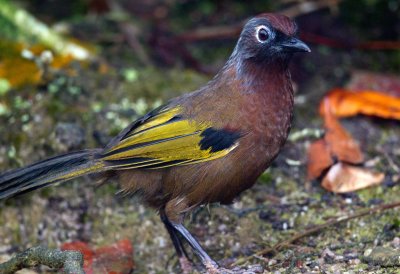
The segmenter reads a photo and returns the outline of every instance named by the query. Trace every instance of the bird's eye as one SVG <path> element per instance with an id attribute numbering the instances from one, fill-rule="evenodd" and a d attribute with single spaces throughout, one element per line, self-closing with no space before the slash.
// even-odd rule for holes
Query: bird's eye
<path id="1" fill-rule="evenodd" d="M 256 35 L 257 40 L 261 43 L 265 43 L 269 38 L 270 37 L 270 33 L 267 27 L 262 25 L 257 28 Z"/>

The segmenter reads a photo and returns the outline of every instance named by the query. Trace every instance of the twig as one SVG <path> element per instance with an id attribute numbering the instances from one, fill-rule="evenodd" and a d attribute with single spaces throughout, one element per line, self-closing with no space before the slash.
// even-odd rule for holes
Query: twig
<path id="1" fill-rule="evenodd" d="M 326 37 L 311 33 L 306 32 L 302 32 L 300 36 L 304 41 L 320 45 L 324 45 L 332 48 L 351 49 L 374 50 L 395 50 L 400 48 L 400 42 L 396 41 L 377 41 L 357 42 L 353 42 Z"/>
<path id="2" fill-rule="evenodd" d="M 71 274 L 83 274 L 85 273 L 82 268 L 83 262 L 83 257 L 81 253 L 77 251 L 62 251 L 54 249 L 49 249 L 42 246 L 39 246 L 30 248 L 23 252 L 18 254 L 7 262 L 0 264 L 0 274 L 11 274 L 21 269 L 33 267 L 39 265 L 44 265 L 48 266 L 52 268 L 59 269 L 63 268 L 64 273 Z"/>
<path id="3" fill-rule="evenodd" d="M 384 152 L 384 155 L 392 169 L 397 173 L 399 174 L 400 172 L 400 168 L 394 161 L 387 152 Z"/>
<path id="4" fill-rule="evenodd" d="M 390 209 L 397 208 L 395 207 L 400 207 L 400 201 L 388 204 L 384 204 L 373 208 L 366 209 L 354 214 L 343 217 L 339 217 L 329 221 L 323 224 L 315 226 L 302 232 L 297 234 L 285 241 L 279 243 L 271 247 L 266 248 L 259 251 L 250 256 L 240 259 L 235 262 L 231 266 L 241 265 L 252 258 L 256 256 L 262 256 L 271 252 L 275 252 L 280 250 L 295 242 L 304 237 L 309 236 L 329 227 L 354 219 L 362 217 L 366 215 L 373 214 Z"/>
<path id="5" fill-rule="evenodd" d="M 226 26 L 220 26 L 206 27 L 186 32 L 178 36 L 178 38 L 186 42 L 191 42 L 195 41 L 208 40 L 220 39 L 236 37 L 239 35 L 243 26 L 247 20 L 245 20 L 238 24 Z M 315 11 L 324 8 L 329 8 L 337 6 L 341 0 L 319 0 L 315 1 L 303 1 L 292 6 L 286 9 L 280 11 L 279 13 L 284 14 L 290 17 L 295 17 Z"/>
<path id="6" fill-rule="evenodd" d="M 315 11 L 318 10 L 326 8 L 332 8 L 337 6 L 341 0 L 317 0 L 315 1 L 307 1 L 301 2 L 280 12 L 281 13 L 289 17 L 296 17 L 300 15 L 307 14 Z"/>
<path id="7" fill-rule="evenodd" d="M 377 41 L 355 42 L 351 42 L 318 35 L 312 33 L 302 32 L 300 38 L 306 42 L 314 43 L 319 45 L 323 45 L 334 48 L 370 50 L 395 50 L 400 49 L 400 41 Z M 180 40 L 186 42 L 193 42 L 207 40 L 223 39 L 237 37 L 246 21 L 234 25 L 206 27 L 183 33 L 177 37 Z M 288 8 L 279 12 L 290 17 L 295 17 L 325 8 L 332 8 L 337 6 L 341 0 L 321 0 L 317 1 L 302 1 Z M 287 1 L 290 2 L 298 2 L 296 1 Z"/>
<path id="8" fill-rule="evenodd" d="M 125 22 L 119 24 L 119 27 L 124 35 L 127 42 L 130 47 L 135 51 L 135 55 L 143 65 L 149 66 L 151 64 L 148 56 L 144 48 L 138 39 L 138 29 L 131 23 Z"/>
<path id="9" fill-rule="evenodd" d="M 177 37 L 179 41 L 180 40 L 187 42 L 191 42 L 207 40 L 222 39 L 237 37 L 240 33 L 243 26 L 244 22 L 234 25 L 224 26 L 216 26 L 200 28 L 198 29 L 189 31 L 182 34 Z"/>

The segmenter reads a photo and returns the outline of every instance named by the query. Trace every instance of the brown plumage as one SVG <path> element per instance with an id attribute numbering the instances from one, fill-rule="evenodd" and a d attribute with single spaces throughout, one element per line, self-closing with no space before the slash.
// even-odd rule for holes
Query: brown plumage
<path id="1" fill-rule="evenodd" d="M 295 23 L 285 16 L 274 14 L 262 14 L 250 20 L 245 26 L 234 51 L 224 67 L 207 85 L 196 91 L 171 100 L 164 106 L 151 112 L 132 124 L 111 141 L 105 149 L 90 150 L 72 153 L 54 158 L 14 171 L 7 172 L 0 176 L 0 198 L 5 198 L 58 182 L 62 182 L 89 173 L 99 173 L 103 178 L 118 177 L 123 193 L 141 193 L 144 202 L 158 209 L 182 263 L 186 259 L 180 236 L 184 237 L 209 271 L 214 271 L 219 267 L 204 251 L 198 243 L 182 225 L 185 214 L 195 207 L 204 204 L 216 202 L 229 203 L 240 193 L 254 184 L 257 178 L 269 165 L 285 142 L 289 132 L 293 106 L 293 92 L 287 67 L 293 52 L 309 51 L 308 47 L 295 37 L 297 30 Z"/>

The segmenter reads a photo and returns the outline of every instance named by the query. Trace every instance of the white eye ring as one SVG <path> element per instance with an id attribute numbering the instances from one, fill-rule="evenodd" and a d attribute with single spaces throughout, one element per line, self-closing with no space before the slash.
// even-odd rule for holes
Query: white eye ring
<path id="1" fill-rule="evenodd" d="M 271 37 L 271 33 L 269 29 L 269 28 L 264 25 L 259 25 L 261 26 L 257 26 L 255 35 L 258 42 L 263 43 L 267 42 L 270 38 Z"/>

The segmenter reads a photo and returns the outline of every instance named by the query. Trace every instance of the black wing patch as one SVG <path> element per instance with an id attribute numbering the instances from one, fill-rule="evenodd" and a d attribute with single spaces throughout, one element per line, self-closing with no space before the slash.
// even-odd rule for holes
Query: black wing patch
<path id="1" fill-rule="evenodd" d="M 242 136 L 239 132 L 230 131 L 223 129 L 208 128 L 199 135 L 203 137 L 199 143 L 201 150 L 207 150 L 211 148 L 210 152 L 216 152 L 221 151 L 230 147 L 234 145 L 237 140 Z"/>

